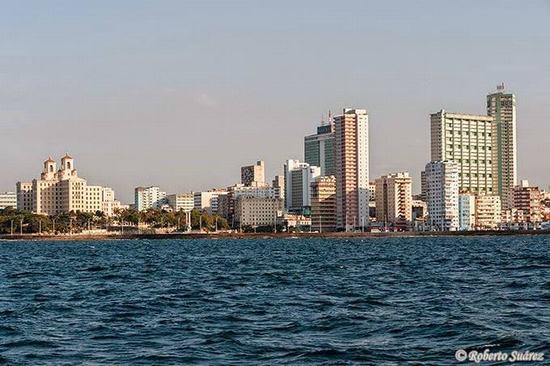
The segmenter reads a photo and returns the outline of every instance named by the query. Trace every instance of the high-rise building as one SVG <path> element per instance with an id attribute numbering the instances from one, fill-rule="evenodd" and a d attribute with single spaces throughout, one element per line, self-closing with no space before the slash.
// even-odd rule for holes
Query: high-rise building
<path id="1" fill-rule="evenodd" d="M 459 230 L 464 231 L 474 230 L 476 226 L 476 195 L 469 193 L 459 194 Z"/>
<path id="2" fill-rule="evenodd" d="M 457 162 L 447 161 L 435 161 L 427 164 L 425 170 L 426 184 L 427 188 L 426 190 L 429 219 L 429 224 L 432 230 L 437 231 L 454 231 L 458 229 L 459 225 L 459 210 L 458 206 L 459 200 L 459 170 Z"/>
<path id="3" fill-rule="evenodd" d="M 151 186 L 147 187 L 135 187 L 135 208 L 139 211 L 150 209 L 159 209 L 163 206 L 167 204 L 166 197 L 167 196 L 166 192 L 160 190 L 159 186 Z"/>
<path id="4" fill-rule="evenodd" d="M 409 228 L 412 220 L 412 180 L 407 172 L 400 172 L 386 175 L 376 179 L 376 217 L 377 221 L 404 231 Z"/>
<path id="5" fill-rule="evenodd" d="M 336 178 L 333 176 L 318 176 L 311 184 L 311 216 L 312 230 L 321 232 L 334 231 L 336 230 Z"/>
<path id="6" fill-rule="evenodd" d="M 287 212 L 303 214 L 309 214 L 311 203 L 311 184 L 316 177 L 320 176 L 320 168 L 315 166 L 311 166 L 307 163 L 303 163 L 298 160 L 288 160 L 284 166 L 285 178 L 285 208 Z"/>
<path id="7" fill-rule="evenodd" d="M 329 114 L 329 120 L 326 124 L 323 121 L 321 125 L 317 127 L 317 133 L 312 135 L 306 136 L 304 139 L 304 152 L 305 162 L 312 166 L 318 166 L 321 170 L 321 175 L 326 176 L 335 175 L 334 158 L 334 127 L 330 112 Z"/>
<path id="8" fill-rule="evenodd" d="M 504 84 L 497 86 L 497 92 L 487 95 L 487 113 L 494 118 L 493 132 L 494 144 L 493 173 L 495 180 L 495 194 L 498 194 L 501 198 L 503 208 L 508 209 L 512 207 L 511 196 L 513 187 L 517 185 L 517 151 L 516 128 L 516 102 L 514 94 L 505 92 Z"/>
<path id="9" fill-rule="evenodd" d="M 272 182 L 272 186 L 275 192 L 276 199 L 277 198 L 281 198 L 284 202 L 285 194 L 285 176 L 283 175 L 276 175 L 273 180 Z"/>
<path id="10" fill-rule="evenodd" d="M 179 212 L 179 211 L 188 212 L 192 211 L 194 207 L 194 193 L 190 192 L 189 193 L 185 193 L 171 194 L 166 197 L 167 203 L 174 211 Z"/>
<path id="11" fill-rule="evenodd" d="M 57 171 L 56 162 L 50 158 L 45 161 L 43 165 L 43 170 L 39 179 L 34 179 L 32 183 L 18 182 L 16 186 L 17 188 L 17 204 L 19 209 L 27 211 L 31 211 L 38 214 L 53 215 L 74 211 L 93 213 L 104 210 L 103 203 L 103 192 L 106 187 L 88 185 L 86 179 L 79 177 L 74 165 L 74 159 L 67 154 L 61 160 L 61 168 Z M 111 189 L 110 196 L 115 196 Z"/>
<path id="12" fill-rule="evenodd" d="M 0 209 L 4 209 L 8 207 L 15 209 L 17 208 L 17 193 L 15 192 L 0 192 Z"/>
<path id="13" fill-rule="evenodd" d="M 265 165 L 263 161 L 257 161 L 256 164 L 248 166 L 241 167 L 241 183 L 246 186 L 266 186 L 265 175 Z"/>
<path id="14" fill-rule="evenodd" d="M 477 195 L 476 200 L 475 206 L 476 214 L 476 228 L 479 230 L 494 230 L 498 228 L 500 224 L 501 220 L 501 205 L 500 196 L 496 195 Z"/>
<path id="15" fill-rule="evenodd" d="M 368 115 L 366 110 L 360 109 L 349 109 L 345 108 L 341 115 L 334 117 L 335 143 L 335 153 L 334 157 L 337 185 L 337 225 L 339 229 L 349 230 L 358 227 L 362 220 L 367 220 L 369 216 L 369 188 Z"/>
<path id="16" fill-rule="evenodd" d="M 454 161 L 458 164 L 459 184 L 459 192 L 468 192 L 478 194 L 492 195 L 496 193 L 493 176 L 494 145 L 493 128 L 494 117 L 488 116 L 457 113 L 450 113 L 443 110 L 431 115 L 431 161 Z"/>

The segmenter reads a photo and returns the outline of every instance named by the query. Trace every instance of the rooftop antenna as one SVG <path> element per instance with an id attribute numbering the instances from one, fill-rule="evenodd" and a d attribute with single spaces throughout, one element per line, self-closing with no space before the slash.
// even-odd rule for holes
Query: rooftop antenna
<path id="1" fill-rule="evenodd" d="M 497 91 L 503 91 L 505 90 L 505 86 L 504 82 L 501 82 L 501 84 L 497 85 Z"/>

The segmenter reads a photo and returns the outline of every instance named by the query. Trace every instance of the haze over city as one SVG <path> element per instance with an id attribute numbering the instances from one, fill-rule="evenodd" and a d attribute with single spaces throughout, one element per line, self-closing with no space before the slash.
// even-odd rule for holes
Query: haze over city
<path id="1" fill-rule="evenodd" d="M 369 113 L 370 176 L 374 178 L 391 171 L 409 171 L 414 179 L 414 192 L 419 191 L 419 174 L 429 160 L 429 114 L 442 109 L 479 114 L 486 113 L 486 95 L 502 82 L 517 98 L 518 176 L 544 188 L 550 184 L 548 164 L 550 125 L 550 89 L 549 2 L 471 1 L 456 3 L 435 1 L 333 2 L 306 1 L 273 3 L 206 1 L 97 1 L 77 4 L 67 1 L 3 2 L 0 17 L 0 142 L 3 154 L 3 173 L 0 177 L 0 190 L 14 190 L 15 182 L 37 177 L 44 159 L 69 153 L 76 158 L 76 168 L 93 183 L 112 186 L 121 200 L 131 202 L 135 186 L 155 184 L 170 192 L 203 190 L 214 187 L 224 187 L 239 181 L 240 167 L 264 159 L 268 178 L 281 172 L 285 159 L 303 159 L 303 137 L 312 133 L 328 110 L 338 113 L 345 107 L 365 108 Z"/>

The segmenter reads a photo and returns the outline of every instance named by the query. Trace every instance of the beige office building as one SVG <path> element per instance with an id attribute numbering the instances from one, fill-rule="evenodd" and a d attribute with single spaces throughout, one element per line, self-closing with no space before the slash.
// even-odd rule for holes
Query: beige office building
<path id="1" fill-rule="evenodd" d="M 235 208 L 235 224 L 240 227 L 247 226 L 255 227 L 264 226 L 274 226 L 277 221 L 277 217 L 282 214 L 283 202 L 280 198 L 254 197 L 248 196 L 241 196 L 236 199 Z"/>
<path id="2" fill-rule="evenodd" d="M 321 232 L 334 231 L 336 230 L 336 178 L 333 176 L 318 176 L 311 184 L 311 218 L 312 230 Z"/>
<path id="3" fill-rule="evenodd" d="M 494 230 L 499 228 L 502 216 L 501 211 L 501 204 L 500 197 L 496 195 L 478 195 L 476 198 L 475 208 L 476 216 L 476 228 L 479 230 Z"/>
<path id="4" fill-rule="evenodd" d="M 376 187 L 375 191 L 376 203 L 376 218 L 378 222 L 383 223 L 387 226 L 392 226 L 403 230 L 408 228 L 412 220 L 412 180 L 408 172 L 401 172 L 383 176 L 375 180 Z"/>
<path id="5" fill-rule="evenodd" d="M 104 210 L 104 193 L 105 187 L 88 185 L 86 179 L 79 177 L 77 171 L 74 166 L 74 159 L 67 154 L 61 159 L 61 168 L 57 171 L 56 162 L 50 158 L 44 162 L 40 179 L 34 179 L 31 183 L 17 182 L 17 193 L 18 203 L 22 210 L 30 211 L 40 214 L 53 215 L 73 211 L 89 212 L 93 213 Z M 114 192 L 111 190 L 107 192 L 107 196 L 114 201 Z"/>
<path id="6" fill-rule="evenodd" d="M 167 202 L 168 204 L 174 211 L 179 212 L 179 211 L 188 212 L 192 211 L 194 207 L 194 193 L 185 193 L 171 194 L 166 196 Z"/>
<path id="7" fill-rule="evenodd" d="M 459 171 L 459 191 L 477 194 L 492 195 L 497 193 L 493 177 L 494 171 L 494 149 L 495 143 L 493 125 L 494 118 L 490 116 L 476 115 L 457 113 L 450 113 L 443 110 L 431 115 L 431 161 L 451 161 L 457 163 Z"/>
<path id="8" fill-rule="evenodd" d="M 337 227 L 346 231 L 356 229 L 362 221 L 368 220 L 369 214 L 369 188 L 368 115 L 365 109 L 349 109 L 345 108 L 342 114 L 334 117 L 335 151 L 334 160 L 336 176 Z"/>

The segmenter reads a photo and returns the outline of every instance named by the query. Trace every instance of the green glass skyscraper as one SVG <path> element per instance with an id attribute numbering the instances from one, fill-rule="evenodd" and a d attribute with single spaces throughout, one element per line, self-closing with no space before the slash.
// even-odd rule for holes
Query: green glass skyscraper
<path id="1" fill-rule="evenodd" d="M 321 168 L 321 175 L 326 176 L 335 175 L 334 160 L 334 125 L 330 120 L 328 124 L 322 125 L 317 127 L 317 133 L 313 135 L 307 136 L 304 139 L 304 158 L 305 162 L 312 166 L 317 166 Z"/>

